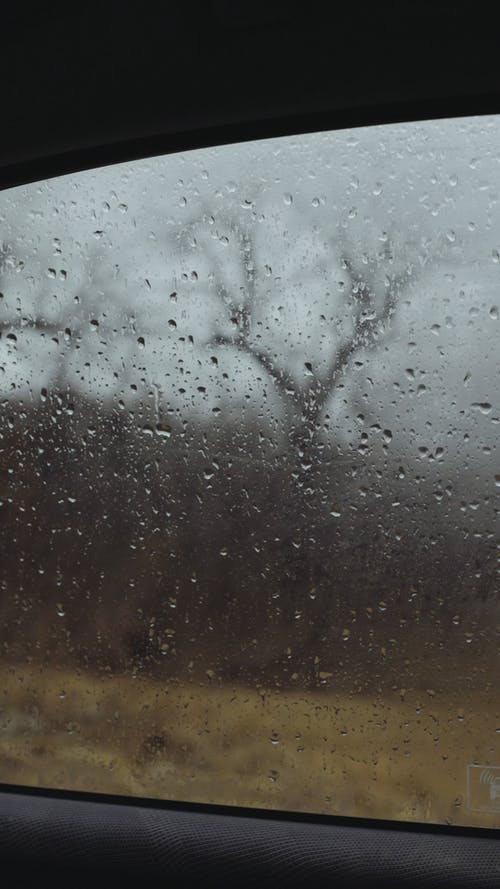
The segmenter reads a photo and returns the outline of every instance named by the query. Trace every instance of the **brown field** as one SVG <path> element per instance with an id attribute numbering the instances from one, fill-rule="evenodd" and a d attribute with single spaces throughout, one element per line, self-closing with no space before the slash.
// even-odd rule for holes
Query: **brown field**
<path id="1" fill-rule="evenodd" d="M 76 672 L 4 666 L 0 668 L 0 782 L 56 788 L 286 810 L 500 827 L 500 815 L 469 812 L 466 793 L 466 765 L 473 762 L 491 764 L 500 761 L 500 707 L 484 693 L 474 692 L 464 700 L 450 694 L 439 696 L 432 692 L 393 692 L 381 699 L 333 694 L 332 690 L 301 691 L 220 686 L 212 682 L 191 684 L 113 677 L 99 678 Z"/>

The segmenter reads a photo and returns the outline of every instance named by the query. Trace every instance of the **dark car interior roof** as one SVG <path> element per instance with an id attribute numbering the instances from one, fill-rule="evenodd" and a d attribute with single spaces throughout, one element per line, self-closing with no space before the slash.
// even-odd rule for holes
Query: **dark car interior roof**
<path id="1" fill-rule="evenodd" d="M 367 4 L 295 3 L 284 0 L 172 2 L 161 4 L 111 1 L 75 4 L 54 0 L 49 4 L 14 4 L 2 10 L 3 44 L 0 62 L 4 92 L 0 164 L 4 184 L 143 155 L 252 138 L 362 124 L 499 111 L 498 35 L 491 11 L 485 20 L 478 4 L 440 0 L 403 3 L 392 0 Z"/>
<path id="2" fill-rule="evenodd" d="M 2 137 L 0 141 L 0 188 L 107 163 L 221 143 L 325 129 L 406 120 L 500 112 L 500 68 L 498 64 L 498 27 L 493 13 L 482 15 L 481 4 L 446 0 L 344 4 L 274 0 L 142 3 L 114 1 L 77 3 L 56 1 L 34 5 L 12 4 L 2 9 Z M 109 885 L 118 875 L 163 880 L 162 885 L 221 885 L 225 879 L 241 885 L 310 886 L 486 887 L 500 885 L 500 853 L 495 831 L 387 824 L 210 809 L 93 798 L 3 786 L 0 796 L 0 847 L 3 862 L 12 868 L 16 885 Z"/>

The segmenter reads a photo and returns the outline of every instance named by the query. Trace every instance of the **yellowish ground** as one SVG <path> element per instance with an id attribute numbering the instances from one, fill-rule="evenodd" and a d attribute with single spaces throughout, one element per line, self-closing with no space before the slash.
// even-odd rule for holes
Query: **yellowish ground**
<path id="1" fill-rule="evenodd" d="M 500 764 L 500 706 L 477 692 L 466 700 L 424 692 L 392 693 L 379 699 L 338 696 L 331 690 L 305 692 L 224 686 L 164 683 L 140 679 L 94 676 L 40 668 L 0 667 L 0 782 L 98 792 L 310 812 L 500 827 L 500 799 L 497 814 L 472 812 L 467 808 L 466 771 L 468 763 Z"/>

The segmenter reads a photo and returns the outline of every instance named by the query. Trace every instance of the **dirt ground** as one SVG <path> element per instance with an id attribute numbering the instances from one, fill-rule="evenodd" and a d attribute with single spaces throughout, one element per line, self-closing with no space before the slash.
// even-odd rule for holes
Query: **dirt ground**
<path id="1" fill-rule="evenodd" d="M 191 685 L 129 678 L 100 677 L 74 672 L 5 666 L 0 668 L 0 783 L 4 783 L 307 812 L 500 827 L 500 812 L 478 813 L 468 809 L 466 777 L 468 763 L 494 765 L 500 761 L 500 706 L 477 692 L 465 702 L 447 695 L 445 701 L 431 691 L 400 693 L 378 699 L 336 696 L 331 690 L 304 692 L 274 689 L 219 686 L 210 681 Z"/>

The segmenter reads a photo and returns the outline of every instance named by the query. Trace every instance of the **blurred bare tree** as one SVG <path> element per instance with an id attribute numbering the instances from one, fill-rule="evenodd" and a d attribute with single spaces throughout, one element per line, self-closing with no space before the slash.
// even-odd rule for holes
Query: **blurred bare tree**
<path id="1" fill-rule="evenodd" d="M 237 358 L 247 357 L 265 388 L 272 389 L 277 398 L 276 414 L 279 419 L 276 449 L 282 451 L 282 460 L 272 463 L 247 447 L 245 487 L 251 471 L 260 465 L 260 479 L 254 479 L 250 496 L 260 518 L 257 537 L 266 538 L 271 559 L 267 574 L 271 593 L 266 617 L 283 621 L 287 627 L 293 626 L 297 645 L 309 653 L 318 649 L 320 640 L 339 608 L 345 608 L 345 598 L 339 599 L 342 577 L 346 598 L 352 591 L 346 583 L 345 556 L 341 549 L 350 546 L 349 565 L 364 555 L 373 527 L 361 539 L 349 540 L 350 528 L 344 523 L 341 537 L 330 513 L 332 500 L 338 502 L 349 498 L 346 459 L 340 455 L 331 430 L 329 406 L 359 353 L 379 349 L 385 343 L 402 294 L 416 273 L 406 250 L 404 263 L 389 238 L 385 237 L 378 252 L 365 254 L 340 225 L 328 241 L 323 261 L 325 290 L 332 294 L 322 307 L 322 318 L 326 324 L 327 356 L 325 361 L 306 360 L 297 372 L 272 344 L 262 321 L 262 305 L 266 298 L 265 260 L 266 244 L 259 246 L 259 222 L 236 210 L 233 216 L 217 217 L 216 234 L 232 247 L 231 256 L 218 250 L 217 240 L 208 233 L 215 222 L 207 207 L 173 236 L 172 243 L 187 265 L 203 252 L 205 274 L 210 284 L 210 300 L 217 305 L 213 330 L 207 334 L 207 347 L 229 352 Z M 224 522 L 229 541 L 236 548 L 245 546 L 238 523 Z M 313 256 L 310 268 L 298 268 L 297 275 L 305 283 L 316 273 Z M 342 274 L 341 308 L 333 295 L 337 288 L 336 272 Z M 348 319 L 341 337 L 335 322 L 339 312 Z M 229 508 L 222 496 L 219 501 L 222 512 Z M 263 656 L 263 633 L 258 651 Z M 289 282 L 286 276 L 283 283 L 285 290 Z M 298 315 L 295 326 L 302 324 Z"/>

